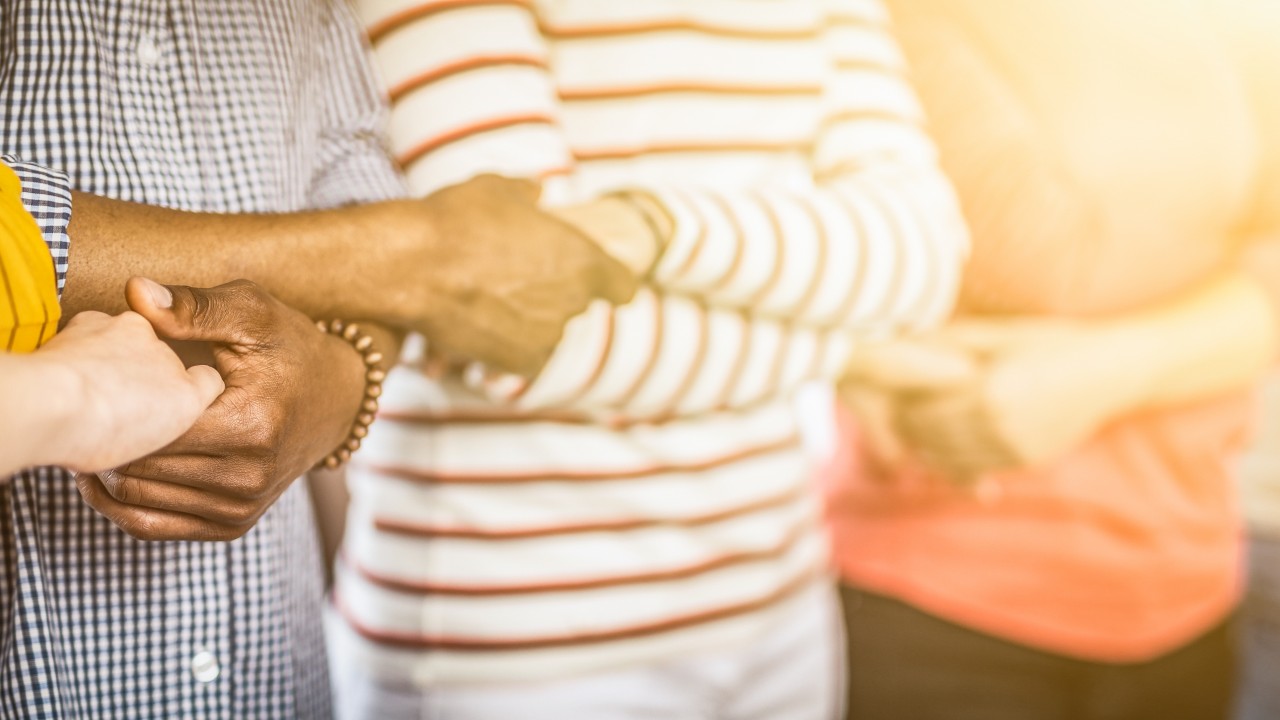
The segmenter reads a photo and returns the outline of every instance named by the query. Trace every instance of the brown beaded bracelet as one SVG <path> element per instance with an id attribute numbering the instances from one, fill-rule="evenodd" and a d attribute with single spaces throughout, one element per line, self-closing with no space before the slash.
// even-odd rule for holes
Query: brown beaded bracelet
<path id="1" fill-rule="evenodd" d="M 329 322 L 317 321 L 316 326 L 320 331 L 337 337 L 349 343 L 361 356 L 366 368 L 364 397 L 359 411 L 344 442 L 336 449 L 315 465 L 316 469 L 335 469 L 351 458 L 352 453 L 359 449 L 362 441 L 367 435 L 369 427 L 375 419 L 386 371 L 379 367 L 384 355 L 375 348 L 373 338 L 366 334 L 362 334 L 359 325 L 335 319 Z"/>

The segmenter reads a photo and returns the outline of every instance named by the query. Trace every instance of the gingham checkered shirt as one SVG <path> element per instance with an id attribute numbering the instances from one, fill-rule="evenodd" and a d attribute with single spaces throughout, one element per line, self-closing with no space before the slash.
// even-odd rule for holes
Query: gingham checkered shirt
<path id="1" fill-rule="evenodd" d="M 0 150 L 24 179 L 24 200 L 43 227 L 63 280 L 68 252 L 69 187 L 110 197 L 187 210 L 227 212 L 284 212 L 382 199 L 402 194 L 403 188 L 380 143 L 382 108 L 367 68 L 365 48 L 342 0 L 6 0 L 0 4 Z M 329 694 L 320 617 L 322 572 L 306 485 L 297 482 L 243 539 L 230 543 L 135 542 L 84 504 L 67 472 L 41 468 L 0 483 L 0 718 L 308 718 L 329 716 Z"/>

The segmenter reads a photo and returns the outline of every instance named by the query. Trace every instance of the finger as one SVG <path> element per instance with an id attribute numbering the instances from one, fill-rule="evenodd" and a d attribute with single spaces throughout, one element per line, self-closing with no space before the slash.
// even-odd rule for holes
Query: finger
<path id="1" fill-rule="evenodd" d="M 945 345 L 912 341 L 894 341 L 867 346 L 856 352 L 845 371 L 848 382 L 861 382 L 876 388 L 892 392 L 920 392 L 956 389 L 975 383 L 979 378 L 980 370 L 973 358 L 965 351 Z"/>
<path id="2" fill-rule="evenodd" d="M 256 284 L 241 280 L 210 288 L 194 288 L 183 286 L 164 286 L 145 278 L 131 278 L 126 287 L 126 298 L 131 308 L 150 321 L 158 334 L 173 340 L 200 341 L 233 344 L 251 344 L 256 341 L 266 318 L 271 311 L 273 300 Z"/>
<path id="3" fill-rule="evenodd" d="M 203 518 L 169 511 L 127 505 L 112 498 L 95 474 L 77 474 L 76 480 L 81 496 L 89 506 L 110 520 L 128 534 L 137 539 L 147 541 L 180 540 L 199 541 L 225 541 L 237 539 L 245 534 L 252 526 L 233 526 L 216 523 Z"/>
<path id="4" fill-rule="evenodd" d="M 953 473 L 971 474 L 991 471 L 1007 467 L 1012 458 L 980 412 L 977 401 L 967 394 L 954 394 L 922 401 L 908 401 L 901 409 L 898 416 L 898 428 L 909 444 L 936 467 L 944 468 Z"/>
<path id="5" fill-rule="evenodd" d="M 238 526 L 255 523 L 266 509 L 267 504 L 238 501 L 220 494 L 183 485 L 132 476 L 116 470 L 96 474 L 100 484 L 113 499 L 126 505 L 170 511 L 203 518 L 221 524 Z"/>
<path id="6" fill-rule="evenodd" d="M 250 461 L 238 458 L 168 452 L 170 447 L 165 450 L 130 462 L 115 469 L 122 475 L 174 485 L 180 485 L 199 491 L 212 493 L 233 498 L 249 499 L 261 496 L 258 480 L 260 473 L 256 473 Z"/>
<path id="7" fill-rule="evenodd" d="M 936 332 L 935 337 L 945 342 L 980 356 L 988 356 L 1000 353 L 1014 343 L 1018 336 L 1016 329 L 1018 325 L 1016 320 L 986 320 L 969 318 L 953 321 Z"/>
<path id="8" fill-rule="evenodd" d="M 858 389 L 841 388 L 841 397 L 856 417 L 858 428 L 861 432 L 865 448 L 872 461 L 883 470 L 892 470 L 901 466 L 906 456 L 905 448 L 894 426 L 894 411 L 892 398 L 886 394 Z"/>
<path id="9" fill-rule="evenodd" d="M 197 399 L 202 410 L 208 408 L 225 389 L 224 381 L 216 369 L 207 365 L 195 365 L 186 370 L 196 390 Z"/>

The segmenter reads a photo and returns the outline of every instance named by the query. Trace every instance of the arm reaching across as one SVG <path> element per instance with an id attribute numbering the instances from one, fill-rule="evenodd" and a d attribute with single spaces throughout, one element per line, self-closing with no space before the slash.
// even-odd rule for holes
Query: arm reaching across
<path id="1" fill-rule="evenodd" d="M 186 369 L 171 349 L 158 339 L 149 322 L 132 311 L 113 317 L 90 311 L 75 316 L 62 331 L 38 351 L 28 355 L 0 355 L 0 398 L 4 399 L 5 412 L 0 415 L 0 476 L 33 465 L 61 465 L 84 472 L 110 468 L 157 450 L 184 433 L 224 388 L 216 371 L 204 365 Z"/>

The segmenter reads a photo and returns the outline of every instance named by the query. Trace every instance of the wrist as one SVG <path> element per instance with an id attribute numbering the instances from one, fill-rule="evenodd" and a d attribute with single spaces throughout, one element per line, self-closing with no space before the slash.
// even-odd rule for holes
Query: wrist
<path id="1" fill-rule="evenodd" d="M 1122 321 L 1104 321 L 1090 325 L 1082 325 L 1077 350 L 1067 361 L 1074 364 L 1095 389 L 1091 395 L 1095 397 L 1099 416 L 1108 419 L 1138 411 L 1147 405 L 1153 393 L 1157 373 L 1153 372 L 1152 359 L 1162 352 L 1157 338 L 1139 325 Z"/>
<path id="2" fill-rule="evenodd" d="M 431 325 L 431 318 L 446 306 L 437 295 L 448 285 L 452 253 L 442 239 L 448 234 L 441 230 L 441 218 L 437 217 L 431 198 L 424 200 L 403 200 L 387 202 L 368 208 L 375 216 L 371 222 L 370 235 L 376 234 L 380 242 L 374 270 L 363 284 L 360 301 L 333 314 L 341 317 L 370 319 L 403 329 L 419 329 L 425 325 Z"/>
<path id="3" fill-rule="evenodd" d="M 81 418 L 87 398 L 88 379 L 60 359 L 39 352 L 29 355 L 0 355 L 0 372 L 6 379 L 3 396 L 11 412 L 5 445 L 19 456 L 13 460 L 23 466 L 63 464 L 69 461 L 70 452 L 78 434 L 75 424 Z"/>

